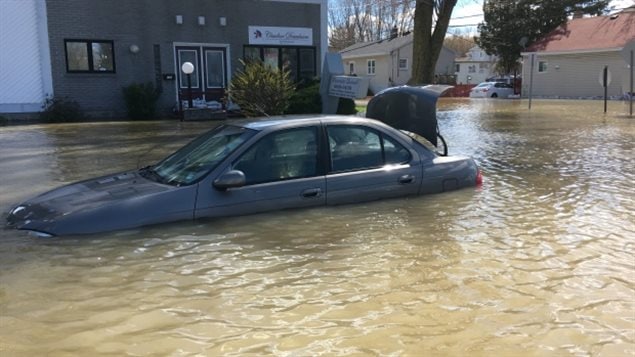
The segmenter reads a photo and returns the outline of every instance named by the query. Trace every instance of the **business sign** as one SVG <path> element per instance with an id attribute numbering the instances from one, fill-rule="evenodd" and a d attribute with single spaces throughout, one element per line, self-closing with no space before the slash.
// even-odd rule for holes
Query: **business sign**
<path id="1" fill-rule="evenodd" d="M 332 76 L 330 80 L 329 90 L 328 93 L 330 96 L 354 99 L 359 98 L 365 98 L 367 94 L 369 83 L 369 78 L 365 77 L 347 76 Z"/>
<path id="2" fill-rule="evenodd" d="M 249 44 L 254 45 L 283 45 L 306 46 L 313 46 L 313 32 L 312 28 L 284 27 L 249 26 L 248 25 L 249 37 Z"/>

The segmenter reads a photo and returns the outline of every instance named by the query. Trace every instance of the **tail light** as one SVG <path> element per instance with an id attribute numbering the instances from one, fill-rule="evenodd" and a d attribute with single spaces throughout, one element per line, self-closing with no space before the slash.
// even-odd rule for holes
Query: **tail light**
<path id="1" fill-rule="evenodd" d="M 478 167 L 477 169 L 476 182 L 476 186 L 482 186 L 483 182 L 483 176 L 481 171 Z"/>

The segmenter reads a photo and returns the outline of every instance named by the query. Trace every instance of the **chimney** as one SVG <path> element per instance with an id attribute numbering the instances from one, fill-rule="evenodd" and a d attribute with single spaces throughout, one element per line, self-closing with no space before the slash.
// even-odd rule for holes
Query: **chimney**
<path id="1" fill-rule="evenodd" d="M 390 38 L 391 40 L 397 37 L 398 37 L 398 28 L 395 26 L 391 29 L 390 34 Z"/>
<path id="2" fill-rule="evenodd" d="M 573 19 L 578 19 L 583 18 L 584 14 L 582 10 L 575 10 L 573 13 Z"/>

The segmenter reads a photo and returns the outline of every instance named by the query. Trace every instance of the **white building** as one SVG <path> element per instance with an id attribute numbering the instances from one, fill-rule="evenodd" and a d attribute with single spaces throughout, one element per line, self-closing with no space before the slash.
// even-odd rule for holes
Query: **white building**
<path id="1" fill-rule="evenodd" d="M 604 89 L 600 84 L 599 79 L 604 67 L 608 66 L 612 80 L 607 89 L 608 96 L 618 98 L 629 92 L 629 72 L 627 64 L 620 54 L 624 46 L 635 39 L 635 5 L 617 14 L 584 18 L 575 18 L 529 46 L 523 55 L 523 79 L 522 90 L 523 96 L 528 96 L 531 76 L 533 79 L 532 95 L 537 97 L 556 98 L 601 98 L 604 94 Z M 531 57 L 535 58 L 532 75 Z"/>
<path id="2" fill-rule="evenodd" d="M 494 67 L 497 60 L 496 56 L 492 55 L 488 55 L 485 51 L 478 46 L 473 46 L 467 53 L 465 57 L 457 58 L 455 61 L 456 84 L 477 84 L 485 81 L 494 75 Z"/>
<path id="3" fill-rule="evenodd" d="M 413 33 L 384 40 L 355 44 L 340 51 L 345 68 L 346 74 L 370 77 L 369 88 L 374 94 L 389 87 L 406 84 L 410 80 L 412 73 Z M 452 75 L 454 71 L 454 64 L 455 52 L 443 46 L 435 68 L 435 75 Z"/>

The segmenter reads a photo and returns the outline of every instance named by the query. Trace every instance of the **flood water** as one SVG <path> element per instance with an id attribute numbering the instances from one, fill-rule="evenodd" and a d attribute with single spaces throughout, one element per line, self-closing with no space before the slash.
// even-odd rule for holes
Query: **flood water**
<path id="1" fill-rule="evenodd" d="M 307 356 L 326 355 L 431 356 L 635 356 L 635 118 L 628 119 L 626 103 L 611 102 L 606 116 L 599 101 L 535 101 L 530 112 L 526 102 L 510 100 L 442 100 L 439 110 L 440 128 L 450 146 L 450 153 L 473 156 L 484 171 L 484 185 L 478 189 L 356 205 L 292 211 L 218 220 L 186 222 L 93 236 L 41 239 L 13 230 L 0 230 L 0 356 L 111 355 Z M 150 164 L 215 124 L 164 122 L 102 123 L 0 127 L 0 211 L 3 217 L 14 204 L 67 182 Z"/>

